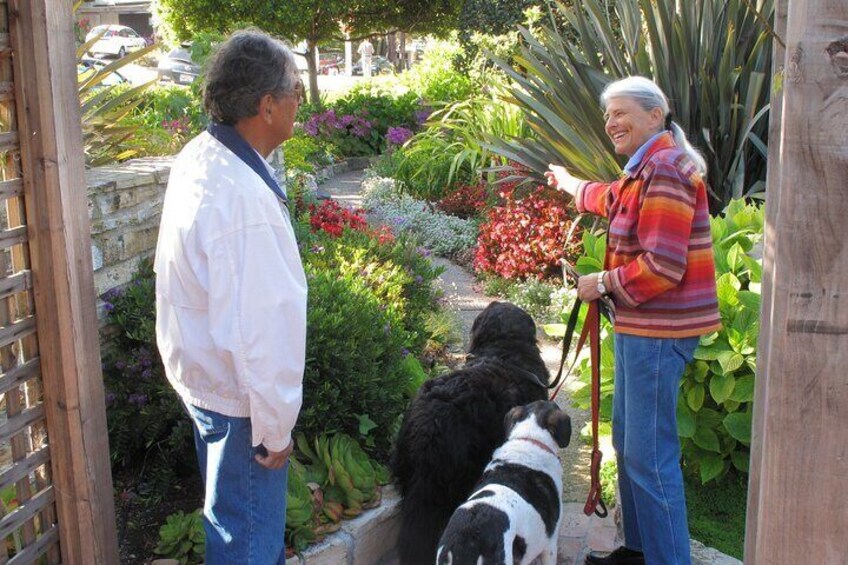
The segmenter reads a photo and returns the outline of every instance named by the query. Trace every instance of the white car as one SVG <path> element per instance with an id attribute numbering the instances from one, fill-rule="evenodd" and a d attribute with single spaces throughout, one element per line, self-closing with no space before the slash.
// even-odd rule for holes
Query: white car
<path id="1" fill-rule="evenodd" d="M 102 25 L 94 27 L 87 35 L 86 42 L 98 36 L 101 38 L 90 47 L 89 52 L 93 55 L 115 55 L 119 58 L 121 58 L 130 52 L 139 50 L 145 47 L 146 43 L 145 39 L 132 29 L 128 27 L 119 25 Z"/>

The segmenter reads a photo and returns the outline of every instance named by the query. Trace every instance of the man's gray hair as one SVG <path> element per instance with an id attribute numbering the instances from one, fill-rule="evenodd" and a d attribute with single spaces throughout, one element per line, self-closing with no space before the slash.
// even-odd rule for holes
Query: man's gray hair
<path id="1" fill-rule="evenodd" d="M 203 104 L 206 111 L 213 120 L 228 125 L 234 125 L 242 119 L 254 116 L 258 113 L 260 99 L 269 93 L 276 98 L 294 91 L 299 80 L 299 72 L 292 53 L 282 42 L 258 30 L 251 29 L 235 32 L 215 50 L 208 62 L 203 85 Z"/>
<path id="2" fill-rule="evenodd" d="M 601 105 L 606 108 L 612 98 L 628 97 L 636 101 L 646 112 L 656 108 L 660 108 L 665 118 L 666 128 L 671 131 L 677 144 L 684 149 L 695 164 L 701 174 L 705 176 L 707 169 L 706 161 L 703 156 L 689 143 L 683 130 L 678 124 L 670 119 L 671 115 L 668 98 L 655 82 L 640 76 L 631 76 L 608 84 L 600 96 Z"/>

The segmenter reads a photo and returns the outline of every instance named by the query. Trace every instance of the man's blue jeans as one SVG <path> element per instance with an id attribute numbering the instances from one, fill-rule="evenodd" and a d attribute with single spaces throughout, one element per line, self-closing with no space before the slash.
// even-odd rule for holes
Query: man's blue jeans
<path id="1" fill-rule="evenodd" d="M 205 565 L 281 565 L 285 563 L 285 546 L 284 539 L 288 464 L 280 470 L 268 470 L 254 460 L 256 449 L 251 446 L 251 426 L 249 418 L 230 417 L 194 406 L 186 405 L 194 424 L 196 449 L 201 473 L 205 485 L 204 526 L 206 537 Z"/>
<path id="2" fill-rule="evenodd" d="M 626 548 L 644 552 L 646 561 L 649 565 L 690 565 L 690 555 L 686 508 L 680 460 L 680 446 L 677 433 L 676 410 L 680 383 L 686 364 L 691 360 L 698 342 L 698 337 L 678 339 L 668 338 L 652 338 L 615 334 L 615 387 L 613 407 L 613 444 L 616 448 L 625 543 Z"/>

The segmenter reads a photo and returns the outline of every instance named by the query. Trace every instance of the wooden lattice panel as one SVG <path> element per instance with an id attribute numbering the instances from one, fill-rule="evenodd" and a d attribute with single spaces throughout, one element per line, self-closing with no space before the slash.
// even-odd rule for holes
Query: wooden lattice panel
<path id="1" fill-rule="evenodd" d="M 24 200 L 13 71 L 13 55 L 9 41 L 8 4 L 0 0 L 0 504 L 0 563 L 60 563 L 59 532 L 56 518 L 55 495 L 51 479 L 51 466 L 41 382 Z"/>

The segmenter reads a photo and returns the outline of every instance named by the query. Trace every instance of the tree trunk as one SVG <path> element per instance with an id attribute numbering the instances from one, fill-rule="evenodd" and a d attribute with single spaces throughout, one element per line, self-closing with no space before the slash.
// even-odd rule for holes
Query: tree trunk
<path id="1" fill-rule="evenodd" d="M 396 33 L 393 32 L 387 36 L 387 40 L 388 52 L 387 57 L 397 71 L 398 68 L 397 53 L 397 42 Z"/>
<path id="2" fill-rule="evenodd" d="M 760 338 L 752 447 L 746 562 L 766 565 L 790 563 L 844 563 L 848 525 L 848 425 L 848 379 L 844 378 L 848 355 L 848 259 L 846 255 L 848 196 L 845 185 L 848 169 L 848 4 L 843 0 L 790 0 L 788 4 L 780 139 L 770 139 L 769 167 L 780 167 L 768 192 L 768 206 L 778 205 L 767 214 L 762 318 L 769 328 Z"/>
<path id="3" fill-rule="evenodd" d="M 312 39 L 307 39 L 307 61 L 309 77 L 309 85 L 310 101 L 316 105 L 320 101 L 320 96 L 317 79 L 318 72 L 317 57 L 317 42 Z"/>
<path id="4" fill-rule="evenodd" d="M 399 41 L 399 61 L 398 70 L 402 71 L 407 68 L 406 43 L 406 33 L 401 31 Z"/>

